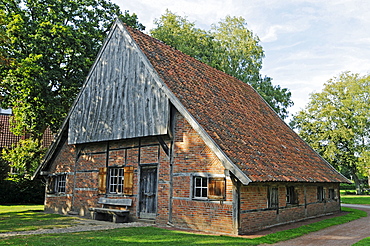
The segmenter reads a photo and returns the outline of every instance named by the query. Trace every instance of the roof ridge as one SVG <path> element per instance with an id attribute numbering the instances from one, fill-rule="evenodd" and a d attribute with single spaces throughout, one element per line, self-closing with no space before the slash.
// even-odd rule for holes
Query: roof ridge
<path id="1" fill-rule="evenodd" d="M 233 79 L 254 89 L 255 90 L 251 85 L 239 79 L 234 76 L 227 73 L 223 71 L 213 67 L 212 66 L 189 55 L 181 51 L 159 39 L 153 37 L 148 34 L 144 33 L 139 30 L 127 25 L 126 23 L 122 23 L 126 29 L 128 29 L 130 33 L 133 32 L 139 35 L 141 35 L 152 40 L 161 45 L 163 45 L 184 56 L 188 57 L 188 58 L 200 63 L 215 71 L 218 73 L 222 73 L 227 76 Z"/>

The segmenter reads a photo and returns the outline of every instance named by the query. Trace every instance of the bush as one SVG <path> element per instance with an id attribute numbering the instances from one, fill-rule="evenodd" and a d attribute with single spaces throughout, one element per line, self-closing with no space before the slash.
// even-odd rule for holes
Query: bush
<path id="1" fill-rule="evenodd" d="M 340 190 L 356 190 L 356 186 L 353 182 L 353 184 L 340 184 Z"/>
<path id="2" fill-rule="evenodd" d="M 24 179 L 17 182 L 10 180 L 0 180 L 0 205 L 9 204 L 44 204 L 44 196 L 45 188 L 44 184 L 41 179 L 35 180 L 28 180 Z"/>

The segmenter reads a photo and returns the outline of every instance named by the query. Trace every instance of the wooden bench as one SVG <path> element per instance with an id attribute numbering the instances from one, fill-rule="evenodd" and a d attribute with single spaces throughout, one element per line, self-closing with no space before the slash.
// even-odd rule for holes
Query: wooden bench
<path id="1" fill-rule="evenodd" d="M 98 203 L 103 205 L 103 207 L 101 208 L 93 207 L 95 208 L 89 208 L 92 214 L 92 218 L 96 220 L 105 220 L 110 221 L 116 223 L 124 223 L 129 221 L 129 212 L 128 207 L 132 205 L 132 200 L 130 199 L 117 199 L 103 198 L 99 198 L 99 199 Z M 126 208 L 123 210 L 106 208 L 104 207 L 108 205 L 109 206 L 122 206 Z"/>

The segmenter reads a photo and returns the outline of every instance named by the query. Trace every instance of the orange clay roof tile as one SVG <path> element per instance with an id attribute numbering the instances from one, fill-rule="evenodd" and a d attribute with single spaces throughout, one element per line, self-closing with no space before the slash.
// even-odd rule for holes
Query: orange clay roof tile
<path id="1" fill-rule="evenodd" d="M 162 42 L 131 28 L 126 27 L 132 37 L 146 56 L 160 77 L 185 107 L 232 161 L 254 182 L 280 181 L 303 182 L 347 182 L 349 181 L 335 170 L 295 133 L 268 105 L 252 87 L 235 78 L 213 68 L 166 45 Z"/>

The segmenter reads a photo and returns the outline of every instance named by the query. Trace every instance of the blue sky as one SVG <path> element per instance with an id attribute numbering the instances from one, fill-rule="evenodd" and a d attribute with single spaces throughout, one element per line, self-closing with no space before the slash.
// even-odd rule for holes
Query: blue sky
<path id="1" fill-rule="evenodd" d="M 175 0 L 111 0 L 120 6 L 122 10 L 127 10 L 138 15 L 139 21 L 147 27 L 146 32 L 155 27 L 153 20 L 161 16 L 168 9 L 178 15 L 185 16 L 198 27 L 208 30 L 211 24 L 216 23 L 228 16 L 242 16 L 248 24 L 247 28 L 260 38 L 265 53 L 261 74 L 273 78 L 273 83 L 289 89 L 292 93 L 292 99 L 296 105 L 289 109 L 290 113 L 295 113 L 306 106 L 309 100 L 309 94 L 321 91 L 325 82 L 345 71 L 349 71 L 363 75 L 370 73 L 370 1 L 364 0 L 329 0 L 325 1 L 319 0 L 306 1 L 296 0 Z"/>

